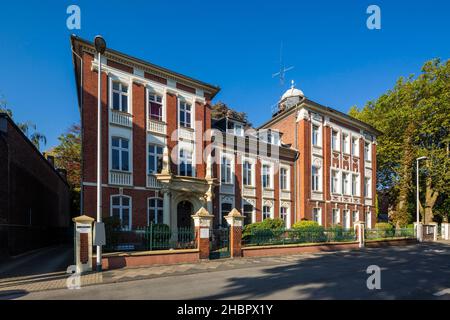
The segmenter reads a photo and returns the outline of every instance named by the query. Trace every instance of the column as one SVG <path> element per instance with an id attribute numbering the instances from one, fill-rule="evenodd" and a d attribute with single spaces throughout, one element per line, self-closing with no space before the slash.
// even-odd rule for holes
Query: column
<path id="1" fill-rule="evenodd" d="M 241 257 L 242 255 L 241 249 L 242 243 L 242 231 L 243 221 L 245 217 L 241 215 L 241 214 L 235 207 L 225 218 L 227 222 L 230 226 L 230 254 L 232 258 Z"/>
<path id="2" fill-rule="evenodd" d="M 450 240 L 450 223 L 444 222 L 441 225 L 442 230 L 441 232 L 443 241 L 444 240 Z"/>
<path id="3" fill-rule="evenodd" d="M 171 198 L 169 190 L 162 190 L 163 194 L 163 223 L 170 226 L 170 212 L 171 202 L 170 198 Z"/>
<path id="4" fill-rule="evenodd" d="M 211 225 L 212 223 L 213 215 L 210 215 L 208 211 L 203 207 L 197 211 L 197 213 L 191 216 L 194 220 L 195 232 L 197 241 L 197 245 L 199 250 L 199 259 L 209 259 L 210 243 L 209 238 Z"/>

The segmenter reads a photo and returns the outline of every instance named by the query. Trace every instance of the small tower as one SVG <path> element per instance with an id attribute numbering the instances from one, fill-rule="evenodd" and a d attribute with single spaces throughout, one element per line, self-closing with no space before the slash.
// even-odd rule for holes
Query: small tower
<path id="1" fill-rule="evenodd" d="M 282 111 L 286 110 L 295 105 L 299 102 L 304 98 L 304 93 L 300 90 L 296 88 L 295 89 L 295 84 L 293 79 L 291 82 L 291 86 L 282 96 L 278 104 L 278 113 L 282 112 Z"/>

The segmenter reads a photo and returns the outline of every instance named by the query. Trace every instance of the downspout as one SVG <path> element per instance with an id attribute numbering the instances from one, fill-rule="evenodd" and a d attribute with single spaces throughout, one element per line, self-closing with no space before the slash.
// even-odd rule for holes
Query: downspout
<path id="1" fill-rule="evenodd" d="M 297 106 L 294 120 L 295 122 L 295 129 L 294 142 L 295 148 L 298 152 L 296 158 L 294 162 L 294 167 L 295 177 L 294 190 L 295 204 L 294 225 L 297 221 L 297 204 L 299 200 L 297 196 L 297 186 L 299 179 L 297 169 L 297 160 L 299 159 L 298 140 L 298 136 L 297 138 L 298 133 L 297 122 L 298 106 Z"/>
<path id="2" fill-rule="evenodd" d="M 83 207 L 84 205 L 83 192 L 83 140 L 84 133 L 83 126 L 83 91 L 84 93 L 83 86 L 83 60 L 81 56 L 76 53 L 73 49 L 73 46 L 71 46 L 71 50 L 74 55 L 80 60 L 80 92 L 79 96 L 80 102 L 79 100 L 80 110 L 80 121 L 81 149 L 81 153 L 80 176 L 80 215 L 83 215 Z"/>

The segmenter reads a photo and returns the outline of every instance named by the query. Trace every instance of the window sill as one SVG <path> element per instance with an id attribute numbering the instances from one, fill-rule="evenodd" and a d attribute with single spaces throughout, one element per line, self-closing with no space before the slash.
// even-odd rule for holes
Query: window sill
<path id="1" fill-rule="evenodd" d="M 132 116 L 132 115 L 131 113 L 118 110 L 117 110 L 110 108 L 111 111 L 122 115 L 128 116 Z"/>
<path id="2" fill-rule="evenodd" d="M 111 172 L 118 173 L 127 174 L 131 174 L 132 172 L 133 171 L 128 171 L 113 169 L 108 170 Z"/>

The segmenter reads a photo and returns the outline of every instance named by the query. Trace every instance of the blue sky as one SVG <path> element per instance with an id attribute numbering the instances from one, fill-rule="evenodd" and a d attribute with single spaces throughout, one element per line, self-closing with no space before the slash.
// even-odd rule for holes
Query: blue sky
<path id="1" fill-rule="evenodd" d="M 344 1 L 186 1 L 64 1 L 7 1 L 0 4 L 0 94 L 6 98 L 16 121 L 32 120 L 48 138 L 47 148 L 57 144 L 57 137 L 71 125 L 79 120 L 69 39 L 72 33 L 91 40 L 96 34 L 102 34 L 112 48 L 221 87 L 222 91 L 215 100 L 225 102 L 237 110 L 247 112 L 254 125 L 261 124 L 270 117 L 271 109 L 293 79 L 310 99 L 345 112 L 353 105 L 361 106 L 380 95 L 393 86 L 397 78 L 402 75 L 417 74 L 425 61 L 435 57 L 448 60 L 450 53 L 450 29 L 447 16 L 450 11 L 450 2 L 445 0 L 411 1 L 348 0 Z M 381 7 L 382 30 L 369 30 L 366 26 L 366 9 L 371 3 Z M 66 26 L 66 7 L 75 3 L 81 7 L 81 30 L 68 30 Z M 294 65 L 295 69 L 287 73 L 284 87 L 270 76 L 279 69 L 279 49 L 283 41 L 283 58 L 286 65 Z"/>

